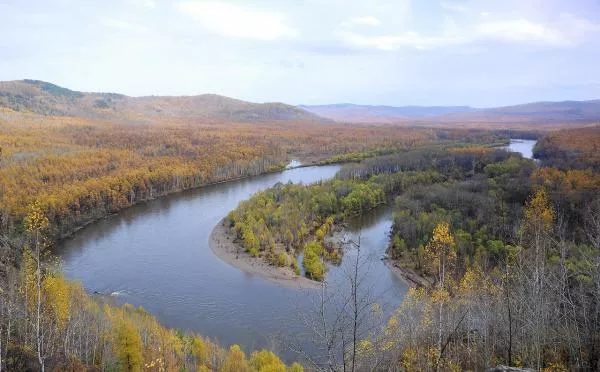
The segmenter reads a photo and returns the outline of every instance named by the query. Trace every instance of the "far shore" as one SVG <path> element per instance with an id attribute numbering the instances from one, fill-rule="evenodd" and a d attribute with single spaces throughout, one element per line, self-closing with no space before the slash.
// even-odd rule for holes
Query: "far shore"
<path id="1" fill-rule="evenodd" d="M 249 254 L 236 242 L 230 230 L 225 224 L 225 217 L 214 228 L 210 235 L 209 244 L 215 255 L 228 264 L 244 272 L 261 277 L 281 285 L 301 289 L 313 289 L 320 288 L 322 283 L 297 275 L 293 271 L 290 267 L 276 267 L 269 264 L 261 258 L 253 257 Z"/>

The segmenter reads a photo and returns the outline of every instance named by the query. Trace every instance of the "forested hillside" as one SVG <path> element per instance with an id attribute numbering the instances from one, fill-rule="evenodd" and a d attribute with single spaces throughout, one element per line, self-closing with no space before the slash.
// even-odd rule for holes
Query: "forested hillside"
<path id="1" fill-rule="evenodd" d="M 57 116 L 76 116 L 91 119 L 101 119 L 129 123 L 150 123 L 168 119 L 180 118 L 202 120 L 206 122 L 284 122 L 295 121 L 325 123 L 330 121 L 298 108 L 281 103 L 270 103 L 258 104 L 212 94 L 206 94 L 195 96 L 159 96 L 133 97 L 112 93 L 89 93 L 74 91 L 46 82 L 34 80 L 21 80 L 17 81 L 0 82 L 0 106 L 18 111 Z"/>

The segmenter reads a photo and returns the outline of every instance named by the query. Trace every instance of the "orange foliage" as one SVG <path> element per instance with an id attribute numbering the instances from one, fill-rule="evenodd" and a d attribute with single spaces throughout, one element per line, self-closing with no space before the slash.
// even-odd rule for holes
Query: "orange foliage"
<path id="1" fill-rule="evenodd" d="M 76 226 L 139 202 L 170 193 L 215 182 L 253 175 L 280 169 L 291 156 L 316 160 L 334 155 L 380 148 L 404 148 L 417 146 L 434 139 L 435 135 L 431 129 L 411 129 L 388 126 L 347 126 L 335 124 L 295 123 L 279 124 L 207 123 L 174 117 L 165 123 L 130 125 L 73 117 L 46 116 L 0 109 L 0 231 L 9 232 L 20 226 L 28 205 L 37 200 L 50 221 L 55 235 L 67 234 Z"/>
<path id="2" fill-rule="evenodd" d="M 590 190 L 600 190 L 600 174 L 589 169 L 587 170 L 571 170 L 563 171 L 555 168 L 547 167 L 542 167 L 532 174 L 532 180 L 535 184 L 542 185 L 549 190 L 558 191 L 565 194 L 575 191 Z"/>
<path id="3" fill-rule="evenodd" d="M 556 166 L 563 168 L 592 168 L 600 171 L 600 124 L 596 126 L 563 130 L 549 134 L 540 140 L 536 148 L 536 153 L 541 160 L 549 165 Z"/>

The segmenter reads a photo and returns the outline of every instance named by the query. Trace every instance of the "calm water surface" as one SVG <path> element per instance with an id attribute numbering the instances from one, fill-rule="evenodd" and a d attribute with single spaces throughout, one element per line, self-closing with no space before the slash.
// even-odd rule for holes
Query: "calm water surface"
<path id="1" fill-rule="evenodd" d="M 522 154 L 524 158 L 533 159 L 533 148 L 537 141 L 536 140 L 518 139 L 511 139 L 510 143 L 507 147 L 507 150 L 513 152 L 518 152 Z"/>
<path id="2" fill-rule="evenodd" d="M 298 311 L 309 311 L 311 298 L 316 292 L 283 287 L 256 276 L 244 273 L 223 262 L 213 254 L 208 244 L 209 236 L 214 226 L 231 210 L 254 193 L 280 182 L 288 181 L 310 183 L 333 177 L 340 166 L 325 166 L 290 169 L 284 172 L 216 185 L 177 194 L 132 207 L 79 231 L 73 238 L 63 241 L 57 250 L 64 263 L 64 271 L 68 277 L 82 281 L 87 290 L 116 295 L 117 301 L 143 306 L 168 326 L 193 330 L 217 340 L 224 345 L 238 343 L 248 350 L 263 347 L 278 349 L 289 361 L 296 356 L 276 341 L 307 332 L 298 315 Z M 391 225 L 391 214 L 388 209 L 382 208 L 358 220 L 351 221 L 350 233 L 357 237 L 360 233 L 363 256 L 368 256 L 369 285 L 374 287 L 376 296 L 386 309 L 392 309 L 400 303 L 407 289 L 405 284 L 394 276 L 381 261 L 387 244 L 387 234 Z M 327 279 L 334 285 L 345 285 L 344 267 L 351 261 L 345 259 L 340 267 L 331 267 Z M 353 257 L 354 251 L 348 251 L 345 257 Z"/>

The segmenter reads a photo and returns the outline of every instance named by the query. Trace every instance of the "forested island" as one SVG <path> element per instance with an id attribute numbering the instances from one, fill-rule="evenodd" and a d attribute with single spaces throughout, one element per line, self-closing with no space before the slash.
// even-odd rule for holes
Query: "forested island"
<path id="1" fill-rule="evenodd" d="M 600 223 L 600 182 L 598 156 L 600 129 L 596 123 L 574 128 L 519 123 L 520 130 L 478 125 L 459 127 L 441 122 L 421 126 L 336 123 L 283 104 L 252 104 L 216 96 L 189 98 L 135 98 L 119 95 L 76 92 L 40 81 L 21 81 L 0 85 L 0 368 L 10 370 L 129 370 L 297 371 L 319 369 L 342 370 L 479 370 L 499 365 L 550 370 L 594 370 L 599 364 L 600 294 L 599 247 Z M 245 260 L 255 266 L 253 273 L 287 281 L 317 296 L 336 291 L 345 300 L 336 322 L 320 313 L 299 315 L 326 323 L 325 333 L 311 337 L 320 343 L 313 353 L 290 344 L 297 359 L 283 358 L 281 353 L 239 344 L 225 345 L 190 326 L 167 328 L 149 310 L 121 302 L 109 293 L 94 293 L 80 282 L 67 277 L 57 257 L 56 246 L 77 231 L 152 200 L 191 189 L 282 171 L 292 158 L 306 165 L 340 164 L 335 177 L 312 184 L 283 182 L 253 195 L 223 218 L 220 225 L 235 254 L 229 260 Z M 388 243 L 385 261 L 412 285 L 398 309 L 389 308 L 361 292 L 360 241 L 344 241 L 344 232 L 349 222 L 384 206 L 393 209 L 393 222 L 385 237 Z M 535 161 L 503 149 L 513 137 L 541 138 L 534 149 Z M 348 258 L 356 270 L 344 289 L 328 283 L 328 272 Z M 178 246 L 164 246 L 164 250 L 176 256 Z"/>

